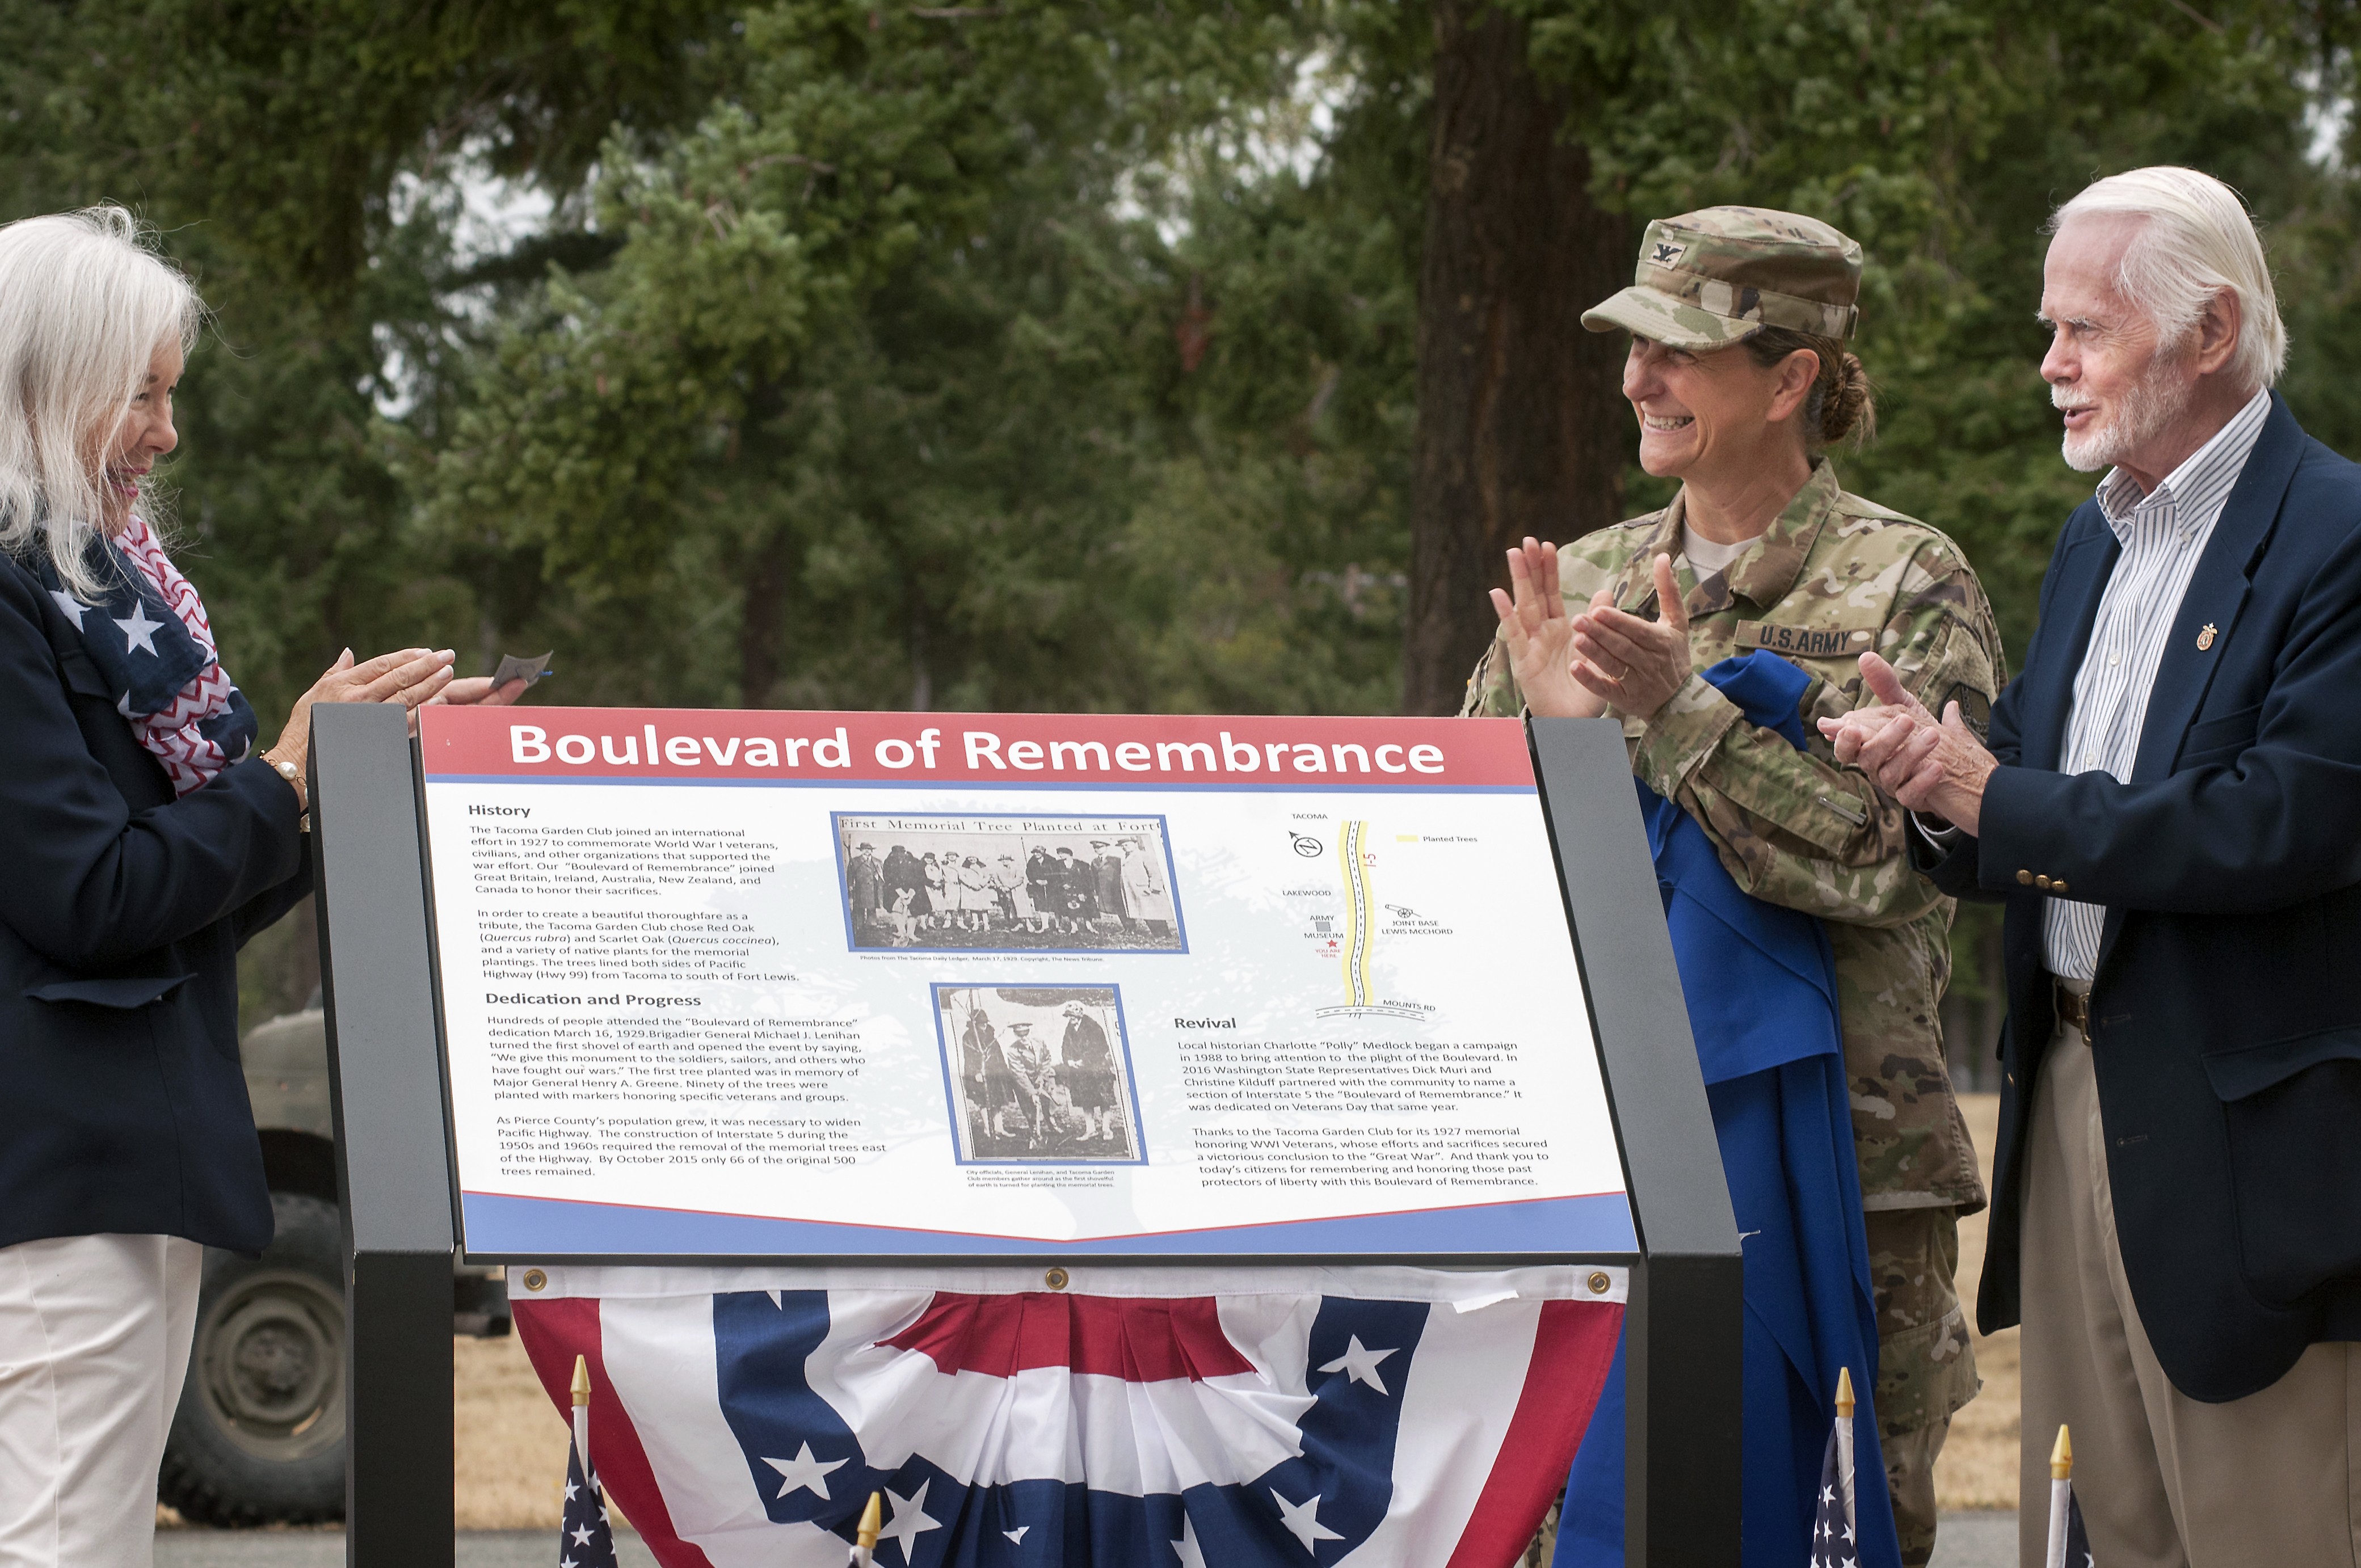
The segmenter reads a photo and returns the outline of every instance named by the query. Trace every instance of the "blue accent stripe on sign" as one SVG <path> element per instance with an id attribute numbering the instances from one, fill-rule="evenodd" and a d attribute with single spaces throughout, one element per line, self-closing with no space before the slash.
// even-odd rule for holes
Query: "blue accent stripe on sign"
<path id="1" fill-rule="evenodd" d="M 1634 1253 L 1638 1248 L 1628 1201 L 1620 1193 L 1069 1242 L 821 1223 L 476 1193 L 462 1198 L 466 1247 L 470 1255 L 554 1259 L 567 1257 L 662 1257 L 1211 1256 L 1389 1255 L 1421 1256 Z"/>

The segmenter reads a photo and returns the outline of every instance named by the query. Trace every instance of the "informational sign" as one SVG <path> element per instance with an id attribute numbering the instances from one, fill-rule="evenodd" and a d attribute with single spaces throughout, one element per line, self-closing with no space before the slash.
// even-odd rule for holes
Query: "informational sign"
<path id="1" fill-rule="evenodd" d="M 422 737 L 436 948 L 466 1248 L 476 1256 L 1484 1255 L 1633 1252 L 1636 1243 L 1584 993 L 1521 725 L 1516 721 L 444 708 L 423 709 Z"/>

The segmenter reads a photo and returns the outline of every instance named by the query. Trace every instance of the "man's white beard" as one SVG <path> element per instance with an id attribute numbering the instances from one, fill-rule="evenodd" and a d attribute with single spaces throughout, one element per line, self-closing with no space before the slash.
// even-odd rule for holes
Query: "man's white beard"
<path id="1" fill-rule="evenodd" d="M 2117 465 L 2174 423 L 2185 411 L 2191 393 L 2171 382 L 2170 376 L 2178 353 L 2158 353 L 2122 400 L 2112 418 L 2096 429 L 2065 431 L 2060 446 L 2065 461 L 2077 471 L 2092 472 Z M 2064 389 L 2053 388 L 2053 406 L 2059 406 Z"/>

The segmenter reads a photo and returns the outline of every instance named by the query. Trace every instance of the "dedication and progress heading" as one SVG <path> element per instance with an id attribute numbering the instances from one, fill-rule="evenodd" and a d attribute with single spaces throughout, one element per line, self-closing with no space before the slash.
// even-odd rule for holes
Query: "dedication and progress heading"
<path id="1" fill-rule="evenodd" d="M 473 1256 L 1467 1255 L 1637 1250 L 1597 1052 L 1522 726 L 1514 720 L 435 708 L 421 711 L 429 855 L 465 1245 Z"/>

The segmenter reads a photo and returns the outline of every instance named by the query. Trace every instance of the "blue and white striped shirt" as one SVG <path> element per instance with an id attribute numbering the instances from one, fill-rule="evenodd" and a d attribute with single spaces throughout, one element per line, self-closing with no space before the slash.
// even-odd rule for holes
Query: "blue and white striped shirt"
<path id="1" fill-rule="evenodd" d="M 2103 595 L 2085 654 L 2076 677 L 2060 771 L 2070 774 L 2101 771 L 2120 781 L 2130 776 L 2138 751 L 2153 685 L 2181 600 L 2224 505 L 2256 444 L 2270 409 L 2268 390 L 2258 391 L 2221 430 L 2147 495 L 2120 468 L 2112 469 L 2097 488 L 2096 499 L 2123 547 Z M 2047 967 L 2059 977 L 2087 981 L 2094 976 L 2105 915 L 2103 905 L 2054 898 L 2046 911 L 2044 934 Z"/>

